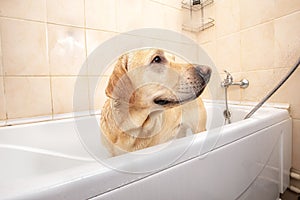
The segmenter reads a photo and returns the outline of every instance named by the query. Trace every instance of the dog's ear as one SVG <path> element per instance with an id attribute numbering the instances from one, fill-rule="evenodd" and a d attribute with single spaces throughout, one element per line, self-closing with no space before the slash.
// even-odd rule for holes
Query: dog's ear
<path id="1" fill-rule="evenodd" d="M 128 56 L 126 55 L 122 55 L 118 60 L 111 75 L 107 86 L 105 91 L 107 96 L 114 99 L 118 99 L 123 101 L 127 101 L 129 102 L 133 92 L 133 87 L 130 79 L 127 74 Z"/>

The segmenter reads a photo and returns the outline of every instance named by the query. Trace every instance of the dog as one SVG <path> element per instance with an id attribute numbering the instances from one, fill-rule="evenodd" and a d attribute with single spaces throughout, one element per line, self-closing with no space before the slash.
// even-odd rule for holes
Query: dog
<path id="1" fill-rule="evenodd" d="M 168 55 L 162 49 L 142 49 L 125 54 L 119 57 L 116 63 L 107 85 L 105 92 L 108 98 L 103 107 L 101 113 L 100 123 L 102 135 L 102 140 L 113 156 L 119 155 L 126 152 L 130 152 L 167 142 L 175 138 L 181 137 L 185 135 L 188 128 L 194 133 L 198 133 L 206 130 L 206 111 L 201 98 L 199 97 L 208 83 L 211 75 L 211 67 L 191 64 L 182 64 L 174 62 L 174 57 Z"/>

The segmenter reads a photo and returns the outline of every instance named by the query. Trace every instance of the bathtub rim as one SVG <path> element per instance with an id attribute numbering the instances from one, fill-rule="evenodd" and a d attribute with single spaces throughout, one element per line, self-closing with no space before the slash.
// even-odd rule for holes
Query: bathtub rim
<path id="1" fill-rule="evenodd" d="M 73 112 L 58 114 L 47 115 L 41 116 L 22 118 L 10 119 L 6 119 L 0 120 L 0 128 L 18 125 L 30 124 L 35 123 L 48 122 L 62 120 L 78 118 L 92 116 L 97 116 L 101 114 L 101 109 L 92 109 L 94 110 L 81 111 L 77 112 Z M 274 108 L 290 110 L 290 105 L 287 103 L 277 103 L 268 102 L 264 104 L 261 108 Z M 230 100 L 229 102 L 228 100 L 229 108 L 230 110 L 230 106 L 250 106 L 254 107 L 258 102 L 246 101 L 240 101 Z M 226 106 L 224 100 L 220 100 L 202 99 L 204 103 L 212 103 L 218 105 L 222 105 Z M 261 109 L 257 110 L 260 111 Z"/>
<path id="2" fill-rule="evenodd" d="M 38 182 L 42 181 L 46 182 L 45 187 L 40 187 L 36 190 L 36 185 L 33 184 L 31 185 L 35 190 L 28 190 L 23 194 L 19 195 L 29 195 L 34 192 L 44 192 L 50 188 L 55 189 L 61 185 L 64 185 L 76 181 L 91 177 L 96 175 L 100 176 L 102 172 L 107 172 L 111 170 L 104 167 L 99 167 L 99 163 L 94 162 L 92 163 L 87 163 L 86 165 L 78 166 L 67 173 L 71 176 L 61 182 L 57 182 L 57 180 L 61 180 L 61 176 L 63 173 L 59 173 L 55 176 L 51 175 L 46 175 L 42 177 L 35 177 L 34 182 Z M 263 129 L 257 126 L 249 133 L 243 135 L 237 134 L 227 134 L 228 131 L 232 130 L 232 127 L 235 125 L 235 132 L 239 132 L 238 130 L 243 128 L 245 126 L 253 126 L 257 121 L 261 122 L 265 122 L 269 125 L 267 127 L 272 126 L 280 121 L 287 120 L 291 119 L 287 110 L 275 109 L 281 111 L 275 115 L 269 116 L 266 120 L 259 115 L 255 115 L 247 120 L 242 121 L 238 124 L 231 124 L 224 126 L 222 130 L 224 135 L 226 134 L 227 137 L 223 137 L 218 143 L 212 151 L 227 144 L 245 137 L 252 134 L 254 129 L 262 130 Z M 42 124 L 47 123 L 58 123 L 71 122 L 75 119 L 71 118 L 69 119 L 64 119 L 52 121 L 42 122 L 38 122 Z M 0 129 L 13 128 L 20 126 L 24 127 L 33 125 L 35 124 L 24 124 L 20 125 L 3 127 Z M 195 156 L 187 155 L 189 156 L 182 158 L 182 160 L 190 159 Z M 196 139 L 205 136 L 198 134 L 200 135 L 195 135 Z M 126 160 L 127 159 L 126 155 L 123 155 L 122 159 Z M 185 138 L 178 139 L 178 141 L 185 140 L 189 140 Z M 134 177 L 141 177 L 137 173 Z M 29 183 L 25 182 L 21 184 L 27 185 Z M 210 152 L 203 152 L 203 156 L 204 155 Z M 82 173 L 87 169 L 88 173 Z M 52 185 L 46 184 L 52 181 Z M 244 107 L 239 105 L 238 105 L 239 108 Z M 86 117 L 88 118 L 92 116 L 85 116 Z M 147 151 L 146 149 L 141 151 Z M 272 119 L 270 122 L 270 118 Z M 266 128 L 265 124 L 264 127 Z M 200 156 L 202 155 L 195 155 Z M 273 108 L 270 109 L 273 110 Z"/>
<path id="3" fill-rule="evenodd" d="M 55 174 L 48 174 L 44 176 L 34 178 L 29 185 L 29 189 L 27 188 L 21 193 L 17 194 L 18 190 L 17 188 L 14 188 L 17 195 L 13 196 L 9 195 L 13 192 L 12 188 L 7 189 L 7 194 L 8 194 L 7 198 L 23 199 L 25 194 L 26 199 L 34 199 L 38 195 L 46 196 L 49 195 L 51 196 L 53 191 L 58 195 L 60 192 L 64 192 L 69 190 L 68 185 L 70 183 L 81 181 L 80 185 L 86 182 L 88 183 L 90 179 L 95 179 L 103 173 L 108 172 L 108 174 L 111 170 L 101 166 L 100 167 L 98 162 L 93 162 L 80 166 L 78 166 L 66 171 L 61 171 Z M 118 185 L 114 188 L 108 188 L 104 191 L 97 194 L 97 196 L 131 183 L 142 179 L 152 175 L 161 172 L 159 171 L 154 173 L 148 174 L 144 176 L 130 176 L 130 180 L 124 184 Z M 202 159 L 207 155 L 201 155 L 203 156 L 191 158 L 187 161 L 194 159 Z M 26 180 L 25 182 L 21 182 L 18 184 L 28 187 L 28 183 Z M 46 184 L 41 187 L 40 186 L 41 181 L 43 183 L 47 183 L 51 182 L 53 184 Z M 221 146 L 211 151 L 219 150 L 225 146 Z M 62 179 L 62 177 L 66 177 L 67 181 Z M 179 163 L 173 166 L 181 165 Z M 240 139 L 244 139 L 246 136 Z M 59 182 L 56 180 L 62 180 Z M 89 196 L 90 199 L 93 196 Z M 61 188 L 59 187 L 64 186 Z M 5 196 L 5 190 L 4 193 Z"/>

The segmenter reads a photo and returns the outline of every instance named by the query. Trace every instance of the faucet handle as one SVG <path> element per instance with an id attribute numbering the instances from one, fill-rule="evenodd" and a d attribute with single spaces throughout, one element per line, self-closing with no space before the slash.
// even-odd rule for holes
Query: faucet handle
<path id="1" fill-rule="evenodd" d="M 232 75 L 226 70 L 222 70 L 226 73 L 227 77 L 231 76 L 232 78 Z"/>
<path id="2" fill-rule="evenodd" d="M 223 71 L 226 73 L 226 80 L 230 82 L 234 81 L 233 80 L 233 78 L 231 74 L 226 70 Z"/>
<path id="3" fill-rule="evenodd" d="M 222 83 L 221 81 L 221 87 L 226 88 L 230 85 L 231 85 L 233 81 L 233 77 L 232 76 L 228 71 L 224 70 L 224 72 L 225 72 L 227 76 L 226 77 L 223 81 Z"/>

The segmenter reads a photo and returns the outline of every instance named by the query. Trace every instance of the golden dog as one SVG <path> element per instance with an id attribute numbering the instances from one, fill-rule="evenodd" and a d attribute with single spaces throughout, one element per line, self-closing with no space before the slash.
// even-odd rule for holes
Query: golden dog
<path id="1" fill-rule="evenodd" d="M 199 96 L 203 91 L 210 79 L 211 71 L 210 67 L 188 64 L 179 64 L 174 62 L 165 55 L 164 51 L 157 49 L 143 49 L 123 55 L 119 58 L 111 75 L 105 92 L 108 98 L 103 107 L 101 114 L 101 125 L 103 140 L 105 144 L 109 149 L 112 155 L 118 155 L 125 152 L 129 152 L 141 149 L 166 142 L 172 139 L 184 136 L 189 127 L 194 134 L 205 130 L 206 122 L 206 111 Z"/>

